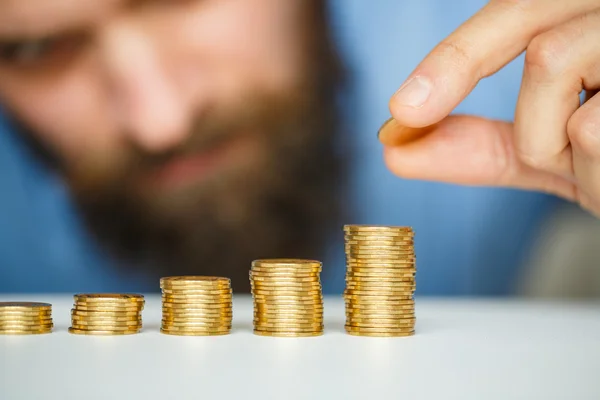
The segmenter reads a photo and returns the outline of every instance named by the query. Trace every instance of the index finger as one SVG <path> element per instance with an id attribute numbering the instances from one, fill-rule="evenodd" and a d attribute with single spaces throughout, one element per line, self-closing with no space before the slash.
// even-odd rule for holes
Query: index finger
<path id="1" fill-rule="evenodd" d="M 599 6 L 598 0 L 492 0 L 484 7 L 432 50 L 390 100 L 390 110 L 394 118 L 403 125 L 414 127 L 424 127 L 438 122 L 449 114 L 472 90 L 482 78 L 492 75 L 525 50 L 532 39 L 540 33 L 558 24 Z"/>

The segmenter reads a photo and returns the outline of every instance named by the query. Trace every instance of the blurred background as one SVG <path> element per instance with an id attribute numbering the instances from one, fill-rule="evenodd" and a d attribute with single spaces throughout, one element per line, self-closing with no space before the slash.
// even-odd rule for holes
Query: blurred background
<path id="1" fill-rule="evenodd" d="M 337 150 L 348 159 L 347 187 L 341 197 L 348 214 L 344 223 L 412 226 L 416 232 L 417 274 L 417 295 L 450 296 L 502 296 L 591 297 L 600 295 L 600 249 L 595 243 L 600 234 L 599 222 L 576 207 L 551 196 L 535 193 L 492 188 L 464 187 L 428 182 L 402 180 L 392 175 L 383 165 L 382 148 L 376 136 L 379 126 L 389 117 L 388 100 L 419 62 L 435 45 L 485 4 L 483 0 L 452 2 L 440 0 L 381 0 L 374 2 L 362 0 L 334 0 L 329 2 L 330 20 L 334 38 L 346 67 L 348 82 L 338 99 L 342 117 L 342 133 L 337 139 Z M 19 129 L 5 113 L 0 122 L 0 292 L 143 291 L 158 290 L 158 281 L 139 270 L 115 270 L 116 261 L 107 257 L 96 245 L 80 220 L 60 175 L 47 169 L 19 134 Z M 483 81 L 455 112 L 512 120 L 519 88 L 523 61 L 521 56 L 494 76 Z M 341 227 L 327 241 L 323 281 L 325 294 L 341 293 L 344 287 L 343 233 Z"/>

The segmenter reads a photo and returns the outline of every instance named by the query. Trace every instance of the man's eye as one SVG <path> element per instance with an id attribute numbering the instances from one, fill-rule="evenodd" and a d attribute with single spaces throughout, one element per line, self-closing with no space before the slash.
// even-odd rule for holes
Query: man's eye
<path id="1" fill-rule="evenodd" d="M 76 36 L 65 36 L 63 37 L 52 37 L 28 40 L 23 40 L 4 43 L 0 43 L 0 62 L 7 63 L 16 66 L 30 67 L 50 60 L 57 56 L 63 56 L 71 54 L 81 42 Z"/>

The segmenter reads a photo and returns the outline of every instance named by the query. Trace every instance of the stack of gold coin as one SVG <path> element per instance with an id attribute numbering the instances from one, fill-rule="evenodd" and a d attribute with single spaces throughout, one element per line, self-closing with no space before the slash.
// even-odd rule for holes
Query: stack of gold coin
<path id="1" fill-rule="evenodd" d="M 138 333 L 142 327 L 142 323 L 141 312 L 143 309 L 145 301 L 143 296 L 138 294 L 76 294 L 74 297 L 74 307 L 71 311 L 72 324 L 68 331 L 73 334 L 92 335 L 122 335 Z"/>
<path id="2" fill-rule="evenodd" d="M 346 330 L 349 334 L 361 336 L 410 336 L 414 334 L 415 318 L 413 293 L 415 289 L 416 260 L 414 250 L 414 233 L 410 227 L 367 226 L 347 225 L 343 228 L 345 232 L 345 248 L 347 264 L 345 299 L 346 305 Z"/>
<path id="3" fill-rule="evenodd" d="M 52 305 L 47 303 L 25 302 L 0 302 L 0 335 L 5 334 L 13 334 L 18 335 L 51 333 L 53 327 L 52 314 Z"/>
<path id="4" fill-rule="evenodd" d="M 166 334 L 188 336 L 206 336 L 225 335 L 231 332 L 232 320 L 232 292 L 230 279 L 222 277 L 192 276 L 180 276 L 178 277 L 165 277 L 160 279 L 160 285 L 162 292 L 162 317 L 161 332 Z"/>
<path id="5" fill-rule="evenodd" d="M 311 336 L 318 336 L 323 334 L 323 302 L 320 275 L 322 264 L 318 261 L 295 259 L 272 259 L 253 261 L 250 273 L 251 288 L 254 301 L 254 334 L 266 336 L 284 336 L 288 337 Z"/>

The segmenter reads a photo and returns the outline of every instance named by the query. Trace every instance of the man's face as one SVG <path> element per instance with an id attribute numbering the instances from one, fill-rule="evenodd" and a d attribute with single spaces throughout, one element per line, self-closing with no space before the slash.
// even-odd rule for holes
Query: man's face
<path id="1" fill-rule="evenodd" d="M 265 213 L 265 203 L 276 193 L 290 191 L 295 168 L 283 165 L 310 162 L 307 150 L 326 146 L 318 125 L 307 120 L 323 118 L 317 114 L 323 108 L 315 84 L 321 74 L 322 60 L 314 60 L 315 44 L 306 0 L 0 0 L 0 102 L 31 131 L 34 139 L 53 156 L 85 212 L 105 218 L 112 213 L 123 221 L 105 222 L 108 236 L 132 228 L 120 225 L 141 225 L 122 240 L 132 242 L 132 234 L 185 240 L 199 230 L 198 224 L 229 233 L 252 221 L 258 224 L 257 214 Z M 151 243 L 126 244 L 146 251 Z"/>

